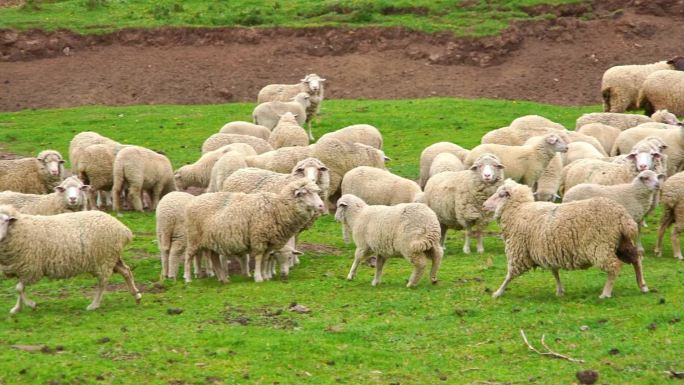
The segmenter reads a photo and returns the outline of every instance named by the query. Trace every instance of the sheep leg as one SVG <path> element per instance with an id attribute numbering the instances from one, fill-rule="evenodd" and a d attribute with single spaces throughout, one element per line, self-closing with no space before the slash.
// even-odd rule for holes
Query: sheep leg
<path id="1" fill-rule="evenodd" d="M 671 236 L 671 240 L 673 252 L 674 257 L 680 260 L 684 259 L 681 249 L 679 236 L 680 232 L 677 228 L 676 224 L 672 229 Z"/>
<path id="2" fill-rule="evenodd" d="M 467 228 L 465 231 L 464 229 L 464 241 L 463 250 L 464 254 L 470 254 L 470 232 Z"/>
<path id="3" fill-rule="evenodd" d="M 160 235 L 159 240 L 159 244 L 161 267 L 159 282 L 164 281 L 169 275 L 169 258 L 171 251 L 172 245 L 169 244 L 173 242 L 164 235 Z"/>
<path id="4" fill-rule="evenodd" d="M 219 282 L 224 283 L 228 283 L 229 281 L 228 277 L 221 264 L 220 258 L 218 253 L 211 251 L 209 253 L 213 271 Z"/>
<path id="5" fill-rule="evenodd" d="M 167 256 L 167 265 L 166 276 L 171 279 L 175 280 L 178 273 L 179 264 L 184 255 L 183 246 L 183 242 L 177 239 L 172 241 L 170 250 Z"/>
<path id="6" fill-rule="evenodd" d="M 432 257 L 432 263 L 430 275 L 431 280 L 433 285 L 437 283 L 437 273 L 441 264 L 443 256 L 443 248 L 439 247 L 434 247 L 432 251 L 433 256 Z"/>
<path id="7" fill-rule="evenodd" d="M 264 257 L 264 252 L 255 252 L 254 259 L 255 259 L 254 280 L 256 282 L 263 282 L 264 280 L 262 273 L 262 265 Z"/>
<path id="8" fill-rule="evenodd" d="M 237 259 L 241 269 L 242 274 L 248 277 L 251 277 L 251 273 L 249 267 L 249 258 L 250 260 L 249 254 L 243 254 L 245 255 L 238 256 Z"/>
<path id="9" fill-rule="evenodd" d="M 292 257 L 287 255 L 291 253 L 286 253 L 278 252 L 276 255 L 278 259 L 278 263 L 280 267 L 280 277 L 282 281 L 286 281 L 288 280 L 290 265 L 291 260 L 292 262 Z"/>
<path id="10" fill-rule="evenodd" d="M 363 260 L 369 255 L 368 250 L 360 248 L 357 248 L 355 252 L 355 257 L 351 268 L 349 273 L 347 277 L 347 280 L 353 280 L 356 276 L 357 270 L 360 263 Z"/>
<path id="11" fill-rule="evenodd" d="M 447 236 L 448 227 L 440 223 L 441 236 L 440 237 L 440 243 L 443 248 L 445 248 L 445 244 Z"/>
<path id="12" fill-rule="evenodd" d="M 477 236 L 477 253 L 479 254 L 483 254 L 485 250 L 483 240 L 484 240 L 483 231 L 482 229 L 478 229 Z M 488 265 L 491 265 L 491 257 L 489 257 L 488 261 Z"/>
<path id="13" fill-rule="evenodd" d="M 509 266 L 507 274 L 502 284 L 501 285 L 492 295 L 493 298 L 498 298 L 502 296 L 507 286 L 517 275 L 512 274 L 510 266 Z"/>
<path id="14" fill-rule="evenodd" d="M 414 268 L 406 286 L 410 288 L 415 287 L 421 278 L 423 274 L 426 267 L 426 257 L 422 254 L 412 256 L 411 261 L 413 262 Z"/>
<path id="15" fill-rule="evenodd" d="M 17 301 L 14 307 L 10 310 L 10 314 L 17 314 L 21 309 L 23 304 L 28 306 L 34 310 L 36 306 L 36 303 L 28 298 L 25 292 L 25 286 L 22 282 L 18 282 L 15 288 L 18 294 Z"/>
<path id="16" fill-rule="evenodd" d="M 644 254 L 644 248 L 641 241 L 641 231 L 642 223 L 638 224 L 637 237 L 637 246 L 638 254 L 643 256 Z"/>
<path id="17" fill-rule="evenodd" d="M 151 193 L 151 199 L 150 210 L 156 210 L 156 208 L 159 202 L 163 188 L 163 184 L 159 183 L 155 185 Z"/>
<path id="18" fill-rule="evenodd" d="M 555 279 L 556 285 L 556 295 L 558 296 L 562 296 L 566 293 L 565 292 L 564 288 L 560 279 L 559 270 L 560 269 L 551 269 L 553 275 Z"/>
<path id="19" fill-rule="evenodd" d="M 137 304 L 139 304 L 141 299 L 142 295 L 136 287 L 133 275 L 130 269 L 123 261 L 124 260 L 119 260 L 114 267 L 114 272 L 122 275 L 131 294 L 134 298 Z M 99 307 L 99 301 L 98 304 Z"/>
<path id="20" fill-rule="evenodd" d="M 99 308 L 105 288 L 106 284 L 106 279 L 99 277 L 97 285 L 94 292 L 93 301 L 87 306 L 86 310 L 91 311 Z"/>
<path id="21" fill-rule="evenodd" d="M 667 229 L 673 222 L 672 214 L 667 212 L 669 210 L 665 208 L 663 214 L 659 228 L 654 252 L 657 257 L 662 256 L 662 246 L 664 235 Z"/>
<path id="22" fill-rule="evenodd" d="M 122 211 L 121 210 L 121 196 L 123 188 L 122 184 L 115 183 L 112 189 L 112 210 L 116 212 Z"/>
<path id="23" fill-rule="evenodd" d="M 634 267 L 637 284 L 641 291 L 641 292 L 645 293 L 649 292 L 649 290 L 647 286 L 643 275 L 642 258 L 638 257 L 637 261 L 633 263 L 633 267 Z"/>
<path id="24" fill-rule="evenodd" d="M 196 257 L 198 252 L 199 251 L 193 248 L 187 247 L 186 249 L 184 265 L 184 281 L 189 284 L 192 280 L 192 270 L 194 263 L 192 262 L 196 262 Z"/>
<path id="25" fill-rule="evenodd" d="M 386 260 L 387 259 L 382 256 L 378 255 L 376 259 L 376 269 L 374 278 L 372 282 L 372 286 L 376 286 L 381 282 L 383 271 L 384 265 Z"/>
<path id="26" fill-rule="evenodd" d="M 612 295 L 612 291 L 615 280 L 617 277 L 620 269 L 618 264 L 618 267 L 615 269 L 608 271 L 607 270 L 608 277 L 604 287 L 602 293 L 599 298 L 603 299 L 604 298 L 610 298 Z"/>
<path id="27" fill-rule="evenodd" d="M 312 143 L 315 139 L 312 133 L 312 126 L 311 119 L 308 123 L 308 133 L 309 139 Z"/>
<path id="28" fill-rule="evenodd" d="M 137 211 L 142 212 L 144 211 L 143 207 L 143 203 L 141 197 L 141 191 L 140 187 L 133 186 L 129 186 L 128 192 L 129 198 L 131 201 L 134 210 Z"/>

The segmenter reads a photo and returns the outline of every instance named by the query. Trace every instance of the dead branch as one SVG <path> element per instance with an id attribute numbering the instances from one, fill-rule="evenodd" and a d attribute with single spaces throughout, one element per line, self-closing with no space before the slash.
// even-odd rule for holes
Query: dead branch
<path id="1" fill-rule="evenodd" d="M 564 359 L 573 362 L 582 363 L 586 362 L 581 359 L 576 359 L 553 351 L 546 345 L 545 340 L 545 335 L 542 335 L 541 340 L 541 345 L 548 351 L 544 352 L 540 351 L 530 344 L 523 330 L 521 328 L 520 331 L 521 335 L 525 343 L 530 350 L 538 354 L 555 358 Z"/>

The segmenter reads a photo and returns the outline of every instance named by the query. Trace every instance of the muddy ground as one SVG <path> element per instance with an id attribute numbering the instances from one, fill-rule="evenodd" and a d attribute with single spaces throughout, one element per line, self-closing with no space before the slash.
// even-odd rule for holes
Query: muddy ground
<path id="1" fill-rule="evenodd" d="M 125 30 L 102 36 L 82 36 L 64 31 L 49 33 L 34 31 L 20 33 L 10 30 L 0 30 L 0 111 L 11 111 L 29 108 L 63 107 L 94 104 L 115 105 L 146 104 L 195 104 L 254 101 L 261 86 L 276 82 L 295 82 L 305 73 L 316 72 L 328 79 L 326 97 L 387 99 L 444 96 L 519 99 L 566 105 L 600 104 L 599 84 L 603 71 L 613 65 L 625 63 L 648 63 L 684 54 L 684 0 L 650 0 L 608 1 L 586 5 L 534 8 L 530 14 L 552 12 L 558 15 L 557 19 L 516 24 L 498 36 L 481 39 L 456 39 L 444 33 L 433 35 L 399 29 L 341 29 L 319 28 L 298 30 L 280 29 L 202 29 L 170 28 L 158 30 Z"/>

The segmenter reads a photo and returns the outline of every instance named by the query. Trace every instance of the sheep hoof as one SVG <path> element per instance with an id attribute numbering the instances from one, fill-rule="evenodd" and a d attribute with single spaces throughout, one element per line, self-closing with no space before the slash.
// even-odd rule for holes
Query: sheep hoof
<path id="1" fill-rule="evenodd" d="M 351 275 L 348 275 L 346 279 L 350 281 L 354 279 L 354 276 L 350 274 Z"/>
<path id="2" fill-rule="evenodd" d="M 463 253 L 466 254 L 470 254 L 470 250 L 469 248 L 465 248 L 464 246 L 463 251 Z"/>
<path id="3" fill-rule="evenodd" d="M 36 306 L 37 306 L 35 302 L 31 300 L 27 300 L 23 303 L 32 309 L 35 310 Z"/>
<path id="4" fill-rule="evenodd" d="M 281 275 L 280 280 L 285 283 L 288 283 L 289 281 L 288 275 Z"/>
<path id="5" fill-rule="evenodd" d="M 676 259 L 680 260 L 684 260 L 684 256 L 683 258 L 680 254 L 679 256 L 676 256 Z"/>
<path id="6" fill-rule="evenodd" d="M 437 285 L 438 284 L 438 280 L 437 279 L 433 279 L 431 280 L 433 285 Z"/>
<path id="7" fill-rule="evenodd" d="M 477 251 L 478 254 L 484 254 L 484 250 L 485 252 L 484 248 L 478 248 Z"/>
<path id="8" fill-rule="evenodd" d="M 503 295 L 503 291 L 498 290 L 492 294 L 492 298 L 496 299 L 497 298 L 501 297 Z"/>
<path id="9" fill-rule="evenodd" d="M 135 298 L 136 304 L 140 304 L 142 296 L 143 295 L 139 292 L 137 292 L 135 296 Z"/>
<path id="10" fill-rule="evenodd" d="M 598 297 L 601 299 L 611 298 L 611 295 L 609 294 L 602 294 Z"/>
<path id="11" fill-rule="evenodd" d="M 655 250 L 654 251 L 654 256 L 657 257 L 662 257 L 662 251 L 657 249 Z"/>
<path id="12" fill-rule="evenodd" d="M 649 292 L 649 288 L 647 286 L 643 286 L 641 289 L 642 294 L 643 293 L 647 293 Z"/>
<path id="13" fill-rule="evenodd" d="M 91 304 L 85 309 L 89 311 L 95 310 L 100 307 L 98 306 L 100 305 L 95 304 Z"/>
<path id="14" fill-rule="evenodd" d="M 255 276 L 254 279 L 255 282 L 259 283 L 264 281 L 265 280 L 261 277 L 259 277 Z"/>
<path id="15" fill-rule="evenodd" d="M 20 306 L 15 306 L 9 311 L 10 315 L 15 315 L 21 310 Z"/>
<path id="16" fill-rule="evenodd" d="M 560 297 L 564 296 L 565 293 L 564 290 L 562 291 L 557 291 L 556 294 L 559 298 Z"/>

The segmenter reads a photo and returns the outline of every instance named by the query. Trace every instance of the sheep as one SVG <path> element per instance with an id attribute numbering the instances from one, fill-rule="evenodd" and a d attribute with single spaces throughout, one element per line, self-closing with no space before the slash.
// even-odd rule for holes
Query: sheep
<path id="1" fill-rule="evenodd" d="M 653 114 L 655 110 L 662 109 L 666 109 L 675 115 L 680 116 L 684 116 L 684 96 L 682 92 L 684 88 L 684 58 L 682 58 L 682 68 L 676 71 L 670 70 L 657 71 L 649 75 L 643 83 L 639 91 L 638 102 L 638 107 L 644 109 L 645 113 L 649 115 Z M 675 124 L 677 123 L 675 118 Z"/>
<path id="2" fill-rule="evenodd" d="M 672 249 L 674 257 L 680 260 L 684 260 L 682 254 L 679 236 L 684 229 L 684 172 L 679 172 L 667 179 L 662 186 L 661 199 L 663 210 L 655 248 L 655 253 L 658 257 L 662 256 L 662 244 L 665 231 L 674 224 L 671 233 L 671 239 Z"/>
<path id="3" fill-rule="evenodd" d="M 63 165 L 64 161 L 60 153 L 54 150 L 41 151 L 35 158 L 25 158 L 0 161 L 0 191 L 11 191 L 30 194 L 45 194 L 51 192 L 55 187 L 61 183 L 63 172 Z"/>
<path id="4" fill-rule="evenodd" d="M 472 166 L 476 160 L 482 155 L 486 153 L 490 153 L 497 156 L 506 169 L 507 176 L 535 188 L 536 182 L 557 152 L 566 152 L 568 147 L 566 143 L 556 134 L 546 134 L 548 135 L 530 138 L 524 146 L 512 146 L 492 144 L 482 144 L 472 149 L 469 154 L 464 163 L 466 167 Z"/>
<path id="5" fill-rule="evenodd" d="M 174 174 L 174 178 L 176 186 L 179 190 L 185 190 L 190 187 L 197 187 L 205 189 L 209 186 L 213 168 L 217 161 L 227 152 L 235 151 L 236 147 L 233 143 L 222 147 L 216 150 L 210 151 L 204 154 L 194 163 L 180 167 Z M 238 149 L 237 153 L 244 157 L 244 153 Z M 252 150 L 249 154 L 255 154 L 250 145 L 249 149 Z"/>
<path id="6" fill-rule="evenodd" d="M 150 209 L 155 210 L 159 199 L 168 193 L 176 190 L 171 163 L 167 157 L 148 149 L 138 146 L 130 146 L 120 150 L 117 154 L 114 162 L 112 195 L 113 201 L 113 210 L 119 212 L 121 195 L 125 186 L 127 190 L 127 196 L 131 199 L 133 208 L 137 211 L 144 211 L 141 196 L 143 190 L 147 192 L 151 199 Z"/>
<path id="7" fill-rule="evenodd" d="M 266 127 L 248 122 L 240 121 L 236 121 L 225 124 L 220 130 L 219 133 L 244 135 L 253 136 L 267 141 L 272 131 Z"/>
<path id="8" fill-rule="evenodd" d="M 630 183 L 618 184 L 608 186 L 588 183 L 576 185 L 566 191 L 563 197 L 563 202 L 569 202 L 596 197 L 604 197 L 612 200 L 618 203 L 624 207 L 636 223 L 639 224 L 639 234 L 640 234 L 640 225 L 650 210 L 655 196 L 665 178 L 665 174 L 658 174 L 650 170 L 646 170 L 640 172 Z M 638 250 L 643 253 L 643 249 L 639 236 L 638 241 Z"/>
<path id="9" fill-rule="evenodd" d="M 561 131 L 565 131 L 565 127 L 546 118 L 538 115 L 526 115 L 513 120 L 509 126 L 512 129 L 520 129 L 524 130 L 532 128 L 549 128 Z"/>
<path id="10" fill-rule="evenodd" d="M 667 147 L 663 150 L 663 154 L 668 155 L 668 167 L 667 174 L 672 175 L 684 166 L 684 127 L 666 128 L 668 129 L 655 128 L 648 124 L 643 124 L 629 129 L 622 132 L 616 140 L 611 153 L 612 156 L 629 153 L 636 143 L 648 137 L 656 137 L 661 139 Z"/>
<path id="11" fill-rule="evenodd" d="M 298 125 L 303 126 L 307 119 L 306 110 L 311 106 L 309 94 L 303 92 L 298 94 L 289 101 L 270 101 L 259 104 L 252 112 L 252 116 L 254 124 L 262 125 L 271 130 L 276 126 L 280 117 L 287 112 L 291 112 L 295 117 Z"/>
<path id="12" fill-rule="evenodd" d="M 309 146 L 309 138 L 305 130 L 298 125 L 294 115 L 289 112 L 287 112 L 281 116 L 277 124 L 273 129 L 268 139 L 268 142 L 274 150 L 283 147 L 300 146 Z"/>
<path id="13" fill-rule="evenodd" d="M 188 204 L 185 211 L 186 231 L 186 241 L 185 278 L 186 282 L 191 282 L 190 263 L 203 251 L 207 251 L 216 270 L 217 278 L 222 282 L 227 282 L 228 278 L 220 266 L 219 255 L 242 257 L 247 253 L 254 257 L 255 263 L 254 280 L 262 283 L 264 272 L 262 262 L 271 252 L 278 251 L 319 211 L 323 211 L 324 204 L 318 195 L 319 189 L 315 184 L 307 179 L 302 178 L 286 185 L 279 193 L 261 192 L 252 194 L 220 192 L 204 194 L 194 198 Z M 281 269 L 290 266 L 281 262 Z"/>
<path id="14" fill-rule="evenodd" d="M 222 186 L 226 178 L 227 178 L 235 172 L 240 169 L 248 167 L 248 166 L 245 160 L 245 156 L 240 153 L 234 151 L 230 151 L 222 155 L 216 162 L 212 168 L 211 172 L 210 181 L 208 187 L 207 192 L 217 192 L 221 191 Z"/>
<path id="15" fill-rule="evenodd" d="M 88 191 L 88 204 L 90 209 L 94 209 L 98 207 L 107 204 L 103 198 L 98 206 L 97 194 L 103 194 L 102 197 L 108 196 L 113 186 L 113 167 L 116 154 L 125 146 L 118 144 L 109 144 L 94 144 L 86 147 L 79 150 L 78 163 L 75 168 L 79 178 L 91 187 Z"/>
<path id="16" fill-rule="evenodd" d="M 556 134 L 566 143 L 576 142 L 579 141 L 588 143 L 595 147 L 599 152 L 604 153 L 601 143 L 595 138 L 575 131 L 560 130 L 555 128 L 543 127 L 533 127 L 517 128 L 505 127 L 490 131 L 481 138 L 481 144 L 498 144 L 511 146 L 518 145 L 523 145 L 531 138 L 537 136 L 542 136 L 550 134 Z"/>
<path id="17" fill-rule="evenodd" d="M 566 165 L 576 160 L 581 159 L 604 159 L 606 155 L 596 150 L 596 148 L 589 144 L 584 142 L 573 142 L 568 144 L 568 148 L 566 152 L 562 154 L 563 165 Z"/>
<path id="18" fill-rule="evenodd" d="M 440 223 L 441 235 L 441 244 L 444 248 L 448 229 L 465 230 L 465 239 L 463 250 L 465 254 L 470 254 L 470 234 L 473 228 L 480 230 L 487 226 L 489 219 L 482 210 L 482 205 L 503 182 L 504 167 L 496 156 L 491 154 L 482 154 L 468 170 L 439 173 L 428 180 L 422 200 L 427 205 L 435 212 Z M 483 238 L 481 232 L 477 233 L 477 250 L 480 254 L 484 252 Z"/>
<path id="19" fill-rule="evenodd" d="M 194 196 L 188 193 L 178 191 L 174 191 L 166 195 L 160 200 L 156 210 L 156 231 L 158 246 L 160 251 L 161 267 L 160 280 L 169 279 L 175 280 L 178 272 L 179 261 L 185 257 L 186 241 L 185 218 L 184 214 L 187 204 L 192 200 Z"/>
<path id="20" fill-rule="evenodd" d="M 21 214 L 13 206 L 3 205 L 0 208 L 0 265 L 4 274 L 19 279 L 16 288 L 18 295 L 16 305 L 11 309 L 10 314 L 17 314 L 24 305 L 34 309 L 37 305 L 25 295 L 25 287 L 39 281 L 42 277 L 57 278 L 69 278 L 84 273 L 90 273 L 98 279 L 93 300 L 86 310 L 98 309 L 109 278 L 114 271 L 123 276 L 137 304 L 142 297 L 135 285 L 133 275 L 129 268 L 121 258 L 124 247 L 132 240 L 133 234 L 128 228 L 108 214 L 98 211 L 86 211 L 48 216 Z"/>
<path id="21" fill-rule="evenodd" d="M 385 260 L 392 257 L 403 257 L 413 265 L 413 271 L 406 286 L 415 287 L 423 275 L 428 259 L 432 260 L 430 277 L 433 284 L 437 284 L 437 274 L 443 255 L 443 250 L 440 244 L 440 226 L 436 214 L 425 205 L 420 203 L 406 203 L 393 206 L 369 205 L 359 198 L 351 194 L 345 194 L 338 200 L 335 219 L 342 224 L 347 241 L 350 232 L 356 245 L 354 260 L 347 279 L 354 280 L 359 265 L 372 255 L 377 255 L 375 276 L 371 286 L 377 286 L 381 281 Z"/>
<path id="22" fill-rule="evenodd" d="M 465 169 L 462 161 L 456 156 L 450 153 L 445 152 L 437 155 L 434 159 L 429 170 L 428 176 L 428 180 L 433 176 L 439 173 L 449 171 L 461 171 Z"/>
<path id="23" fill-rule="evenodd" d="M 649 292 L 642 274 L 641 259 L 634 244 L 637 234 L 637 225 L 625 208 L 606 198 L 600 197 L 575 202 L 558 204 L 547 202 L 534 202 L 533 194 L 529 186 L 521 185 L 508 178 L 483 205 L 485 210 L 494 212 L 494 216 L 499 222 L 505 242 L 505 251 L 508 262 L 508 272 L 499 289 L 492 294 L 494 298 L 500 297 L 512 279 L 535 267 L 550 269 L 555 277 L 557 295 L 563 295 L 564 291 L 559 275 L 559 269 L 574 270 L 596 266 L 607 273 L 608 277 L 600 298 L 611 298 L 613 285 L 621 266 L 620 261 L 633 264 L 638 284 L 642 292 Z"/>
<path id="24" fill-rule="evenodd" d="M 272 150 L 274 149 L 265 140 L 255 137 L 247 135 L 217 133 L 212 135 L 206 139 L 202 146 L 201 150 L 202 154 L 213 151 L 230 144 L 245 144 L 250 146 L 255 150 L 258 155 Z"/>
<path id="25" fill-rule="evenodd" d="M 367 124 L 356 124 L 354 125 L 348 126 L 326 134 L 322 136 L 319 140 L 325 138 L 334 138 L 351 143 L 361 143 L 382 150 L 383 146 L 383 137 L 379 130 L 374 126 Z"/>
<path id="26" fill-rule="evenodd" d="M 603 110 L 606 112 L 621 113 L 627 110 L 638 109 L 638 95 L 642 85 L 649 75 L 660 70 L 684 70 L 684 58 L 680 57 L 676 57 L 668 61 L 661 61 L 656 63 L 641 65 L 622 65 L 612 67 L 605 71 L 602 78 L 601 91 L 603 99 Z"/>
<path id="27" fill-rule="evenodd" d="M 12 205 L 22 213 L 34 215 L 53 215 L 62 213 L 87 209 L 87 198 L 85 194 L 91 187 L 82 183 L 76 176 L 71 176 L 63 181 L 59 186 L 55 187 L 55 192 L 44 195 L 28 194 L 12 192 L 8 191 L 0 192 L 0 205 Z"/>
<path id="28" fill-rule="evenodd" d="M 654 123 L 676 124 L 676 116 L 666 110 L 656 111 L 650 118 L 646 116 L 633 114 L 605 112 L 597 113 L 590 113 L 584 114 L 577 119 L 576 124 L 576 128 L 579 132 L 580 128 L 586 125 L 594 123 L 599 123 L 619 129 L 621 131 L 647 123 Z"/>
<path id="29" fill-rule="evenodd" d="M 340 186 L 341 194 L 352 194 L 358 197 L 370 205 L 394 205 L 402 203 L 409 203 L 413 202 L 417 194 L 421 192 L 419 185 L 413 181 L 396 175 L 386 170 L 373 167 L 363 166 L 359 166 L 345 173 Z"/>
<path id="30" fill-rule="evenodd" d="M 261 89 L 258 95 L 257 104 L 273 101 L 289 101 L 299 93 L 304 92 L 310 95 L 310 104 L 306 110 L 306 121 L 308 124 L 309 140 L 314 140 L 311 129 L 311 123 L 314 117 L 318 115 L 322 101 L 324 100 L 324 83 L 326 79 L 322 78 L 316 74 L 312 73 L 307 75 L 297 84 L 290 85 L 284 84 L 276 84 L 268 85 Z"/>
<path id="31" fill-rule="evenodd" d="M 117 142 L 92 131 L 86 131 L 75 135 L 70 142 L 69 147 L 69 160 L 70 160 L 73 173 L 78 173 L 77 168 L 79 161 L 80 152 L 89 146 L 99 144 L 109 145 L 113 147 L 121 144 Z"/>
<path id="32" fill-rule="evenodd" d="M 469 151 L 453 143 L 447 142 L 438 142 L 427 147 L 421 152 L 420 161 L 420 175 L 418 184 L 423 189 L 429 178 L 429 173 L 432 163 L 437 155 L 441 153 L 447 152 L 452 154 L 459 158 L 463 162 L 468 155 Z"/>
<path id="33" fill-rule="evenodd" d="M 312 157 L 312 154 L 315 144 L 304 147 L 300 146 L 290 147 L 284 147 L 255 156 L 248 156 L 245 160 L 249 167 L 253 167 L 260 168 L 280 173 L 289 173 L 292 168 L 300 161 L 309 157 Z"/>
<path id="34" fill-rule="evenodd" d="M 600 143 L 606 154 L 610 154 L 611 150 L 616 139 L 622 131 L 620 129 L 601 123 L 589 123 L 578 128 L 577 132 L 589 136 L 596 138 Z"/>

